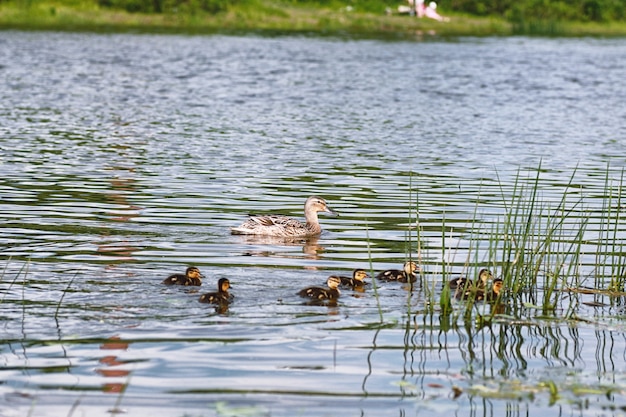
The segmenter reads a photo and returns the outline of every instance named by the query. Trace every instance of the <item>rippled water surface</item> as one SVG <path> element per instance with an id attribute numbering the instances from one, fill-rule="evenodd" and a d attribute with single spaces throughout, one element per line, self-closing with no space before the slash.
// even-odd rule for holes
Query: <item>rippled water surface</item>
<path id="1" fill-rule="evenodd" d="M 500 38 L 391 42 L 304 38 L 118 35 L 0 32 L 0 246 L 2 273 L 0 283 L 0 416 L 112 415 L 302 416 L 513 415 L 541 413 L 588 415 L 619 413 L 626 405 L 623 298 L 562 292 L 553 314 L 545 314 L 534 295 L 502 305 L 490 326 L 462 316 L 463 303 L 454 303 L 455 315 L 440 315 L 439 296 L 443 276 L 474 273 L 485 265 L 500 277 L 507 261 L 498 250 L 503 222 L 515 201 L 535 191 L 547 213 L 566 197 L 568 214 L 557 240 L 564 242 L 541 265 L 539 276 L 551 278 L 550 265 L 565 264 L 559 287 L 603 288 L 624 274 L 621 188 L 626 146 L 626 91 L 623 87 L 624 40 Z M 232 236 L 229 231 L 252 213 L 278 213 L 301 217 L 304 199 L 313 194 L 324 196 L 340 217 L 320 216 L 324 232 L 318 239 L 290 242 Z M 356 266 L 376 271 L 400 267 L 408 257 L 421 263 L 422 273 L 413 291 L 404 284 L 382 283 L 361 293 L 346 289 L 336 306 L 305 305 L 295 292 L 306 286 L 323 284 L 329 274 L 349 274 Z M 200 294 L 214 289 L 220 276 L 231 280 L 235 302 L 221 310 L 196 302 Z M 195 264 L 207 275 L 201 289 L 165 287 L 162 279 Z M 574 242 L 581 242 L 577 260 L 559 256 Z M 489 314 L 490 305 L 476 305 L 475 313 Z M 537 245 L 548 238 L 536 229 Z"/>

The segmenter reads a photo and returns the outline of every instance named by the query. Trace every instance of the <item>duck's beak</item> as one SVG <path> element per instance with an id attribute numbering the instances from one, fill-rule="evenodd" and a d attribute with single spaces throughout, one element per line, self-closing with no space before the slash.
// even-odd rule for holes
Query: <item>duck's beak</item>
<path id="1" fill-rule="evenodd" d="M 331 216 L 335 217 L 339 217 L 339 214 L 335 211 L 331 209 L 328 205 L 325 205 L 325 210 L 323 211 L 327 213 Z"/>

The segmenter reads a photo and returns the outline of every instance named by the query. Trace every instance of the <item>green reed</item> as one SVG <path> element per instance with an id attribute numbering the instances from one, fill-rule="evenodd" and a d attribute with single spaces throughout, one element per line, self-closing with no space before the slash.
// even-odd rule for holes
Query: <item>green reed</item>
<path id="1" fill-rule="evenodd" d="M 419 199 L 419 192 L 415 191 L 415 205 L 413 208 L 413 183 L 412 181 L 413 175 L 412 170 L 409 174 L 409 189 L 408 228 L 405 237 L 407 258 L 404 262 L 413 261 L 421 268 L 416 273 L 419 277 L 420 288 L 424 291 L 426 298 L 426 307 L 432 312 L 434 308 L 434 304 L 432 301 L 435 291 L 433 281 L 433 287 L 429 287 L 425 281 L 422 267 L 423 263 L 422 254 L 422 235 L 423 231 L 419 219 L 420 206 Z M 410 302 L 414 287 L 419 282 L 413 283 L 409 283 L 411 291 L 409 293 L 407 299 L 407 311 L 410 316 L 411 310 L 411 304 Z M 414 240 L 411 232 L 414 224 L 415 234 Z M 413 254 L 415 250 L 415 259 Z"/>
<path id="2" fill-rule="evenodd" d="M 58 316 L 63 300 L 64 299 L 66 294 L 70 289 L 77 275 L 77 273 L 75 273 L 70 280 L 67 285 L 65 289 L 62 293 L 60 298 L 56 306 L 54 317 L 55 320 L 58 320 Z"/>
<path id="3" fill-rule="evenodd" d="M 5 293 L 0 301 L 0 304 L 3 303 L 7 295 L 11 289 L 16 283 L 21 274 L 23 277 L 24 284 L 22 288 L 22 297 L 24 297 L 24 288 L 26 283 L 26 279 L 30 265 L 30 260 L 28 260 L 20 269 L 13 279 L 10 283 Z M 0 277 L 0 281 L 3 281 L 7 271 L 8 266 L 12 258 L 9 257 Z"/>
<path id="4" fill-rule="evenodd" d="M 596 287 L 601 286 L 600 277 L 610 277 L 610 281 L 606 289 L 615 292 L 624 292 L 626 283 L 626 265 L 623 254 L 624 252 L 624 242 L 618 238 L 618 226 L 621 221 L 622 197 L 624 178 L 624 170 L 621 171 L 619 182 L 615 187 L 611 182 L 609 175 L 610 167 L 607 165 L 604 190 L 605 190 L 602 207 L 602 213 L 606 214 L 600 218 L 598 243 L 595 256 L 597 268 L 595 283 Z"/>
<path id="5" fill-rule="evenodd" d="M 464 261 L 466 270 L 476 273 L 483 267 L 490 269 L 503 280 L 505 289 L 494 304 L 505 300 L 517 313 L 529 308 L 540 311 L 542 315 L 551 315 L 560 310 L 565 318 L 575 318 L 580 304 L 577 294 L 590 288 L 605 295 L 623 295 L 626 283 L 626 261 L 623 256 L 625 243 L 619 238 L 623 232 L 621 212 L 624 175 L 622 170 L 620 178 L 613 184 L 608 166 L 603 190 L 591 201 L 583 194 L 584 187 L 576 184 L 577 168 L 557 187 L 542 180 L 542 164 L 526 174 L 519 169 L 510 186 L 503 183 L 497 173 L 496 178 L 503 211 L 492 220 L 490 230 L 481 230 L 485 223 L 480 217 L 478 198 L 472 217 L 468 221 L 469 239 L 468 255 Z M 451 230 L 443 213 L 441 233 L 441 273 L 443 284 L 436 300 L 434 293 L 427 292 L 428 302 L 439 304 L 440 314 L 446 316 L 454 312 L 451 292 L 447 285 L 449 267 L 447 237 Z M 459 315 L 468 318 L 477 314 L 481 320 L 491 320 L 502 309 L 492 308 L 486 316 L 482 313 L 488 310 L 472 296 L 463 302 Z M 580 271 L 585 259 L 589 265 L 589 255 L 595 255 L 596 262 L 592 281 Z M 601 197 L 601 208 L 596 205 Z"/>
<path id="6" fill-rule="evenodd" d="M 381 324 L 383 324 L 384 320 L 383 312 L 378 291 L 378 283 L 376 279 L 373 264 L 371 249 L 371 243 L 369 235 L 369 228 L 367 225 L 367 219 L 366 221 L 366 239 L 368 255 L 369 264 L 369 268 L 371 276 L 371 281 L 375 299 L 376 299 L 378 312 Z"/>
<path id="7" fill-rule="evenodd" d="M 442 244 L 441 247 L 442 255 L 441 260 L 442 279 L 443 283 L 439 303 L 442 315 L 447 316 L 451 314 L 453 310 L 451 300 L 452 295 L 450 289 L 446 283 L 448 280 L 445 258 L 446 248 L 446 237 L 445 216 L 444 214 L 442 221 L 441 240 Z"/>
<path id="8" fill-rule="evenodd" d="M 503 221 L 496 224 L 495 246 L 501 250 L 497 260 L 502 266 L 502 277 L 510 295 L 514 296 L 527 295 L 530 303 L 537 303 L 540 298 L 544 314 L 556 308 L 558 297 L 557 287 L 571 284 L 568 280 L 577 275 L 577 266 L 580 260 L 582 242 L 588 219 L 584 217 L 572 222 L 572 214 L 579 214 L 580 198 L 572 204 L 567 199 L 568 193 L 564 192 L 559 201 L 544 201 L 540 194 L 540 182 L 541 166 L 538 166 L 535 177 L 523 182 L 518 171 L 511 194 L 511 200 L 507 203 L 507 196 L 501 185 L 501 191 L 505 212 Z M 572 188 L 575 170 L 565 187 L 566 191 Z"/>

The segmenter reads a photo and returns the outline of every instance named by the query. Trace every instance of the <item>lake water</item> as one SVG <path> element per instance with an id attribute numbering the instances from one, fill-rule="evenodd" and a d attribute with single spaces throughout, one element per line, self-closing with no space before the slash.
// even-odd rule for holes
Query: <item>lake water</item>
<path id="1" fill-rule="evenodd" d="M 492 246 L 511 201 L 529 191 L 540 169 L 538 196 L 546 210 L 556 207 L 564 194 L 572 211 L 560 240 L 581 229 L 580 219 L 587 219 L 580 257 L 558 288 L 572 285 L 604 289 L 623 264 L 622 175 L 626 160 L 626 90 L 623 84 L 626 39 L 463 38 L 389 42 L 327 38 L 68 34 L 0 31 L 0 307 L 0 415 L 267 416 L 526 415 L 540 413 L 575 415 L 623 414 L 626 401 L 624 299 L 597 294 L 558 293 L 554 314 L 543 314 L 531 292 L 521 303 L 513 299 L 489 327 L 463 317 L 439 315 L 438 299 L 443 276 L 474 272 L 485 265 L 500 277 L 505 262 Z M 282 213 L 301 218 L 303 201 L 311 194 L 324 196 L 340 217 L 320 216 L 324 232 L 318 239 L 293 243 L 248 239 L 228 233 L 251 213 Z M 400 284 L 382 283 L 361 293 L 345 290 L 335 306 L 306 306 L 295 293 L 304 286 L 324 284 L 327 276 L 361 267 L 376 271 L 400 267 L 409 256 L 422 264 L 420 283 L 413 291 Z M 200 293 L 213 291 L 219 277 L 229 277 L 236 300 L 222 312 L 196 301 Z M 160 281 L 193 263 L 207 276 L 201 289 L 164 287 Z M 556 255 L 550 262 L 573 263 Z"/>

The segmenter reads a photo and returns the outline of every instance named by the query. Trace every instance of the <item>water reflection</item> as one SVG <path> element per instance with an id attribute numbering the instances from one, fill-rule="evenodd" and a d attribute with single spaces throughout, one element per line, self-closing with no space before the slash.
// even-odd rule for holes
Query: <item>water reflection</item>
<path id="1" fill-rule="evenodd" d="M 325 248 L 319 244 L 320 237 L 316 236 L 304 239 L 300 238 L 290 238 L 256 235 L 236 235 L 237 240 L 242 244 L 249 245 L 263 245 L 264 249 L 247 250 L 243 252 L 243 256 L 279 257 L 296 259 L 300 258 L 316 260 L 321 258 Z M 286 253 L 282 250 L 278 248 L 273 249 L 265 247 L 267 245 L 271 246 L 286 247 L 302 247 L 303 256 L 295 256 L 290 252 Z"/>
<path id="2" fill-rule="evenodd" d="M 125 365 L 130 362 L 119 359 L 118 355 L 111 354 L 104 356 L 99 359 L 99 363 L 103 366 L 96 369 L 95 372 L 106 378 L 126 378 L 126 382 L 119 382 L 117 381 L 104 383 L 102 389 L 104 393 L 123 393 L 128 385 L 128 381 L 131 371 L 126 369 L 122 369 L 124 364 Z M 127 351 L 129 347 L 130 343 L 122 341 L 119 336 L 111 336 L 108 340 L 100 345 L 100 350 L 111 351 Z"/>
<path id="3" fill-rule="evenodd" d="M 133 149 L 130 146 L 116 143 L 113 146 L 120 160 L 106 167 L 104 171 L 110 175 L 109 182 L 110 190 L 102 194 L 104 198 L 115 207 L 106 211 L 112 222 L 118 222 L 123 223 L 130 222 L 138 216 L 142 207 L 132 204 L 129 200 L 133 195 L 138 194 L 138 186 L 135 169 L 132 162 L 129 157 L 128 153 Z M 111 242 L 98 244 L 98 252 L 115 262 L 134 260 L 133 253 L 140 249 L 127 241 L 129 240 L 116 240 Z M 101 241 L 111 238 L 110 233 L 111 229 L 104 228 L 101 237 Z"/>
<path id="4" fill-rule="evenodd" d="M 567 390 L 597 377 L 598 391 L 602 396 L 602 384 L 615 383 L 614 375 L 624 363 L 623 353 L 615 351 L 614 332 L 602 329 L 590 332 L 581 332 L 579 328 L 558 323 L 540 325 L 519 323 L 500 319 L 488 326 L 476 326 L 474 319 L 451 323 L 440 316 L 412 316 L 405 323 L 402 335 L 396 333 L 399 345 L 379 344 L 380 336 L 389 341 L 390 330 L 382 326 L 374 331 L 366 362 L 368 369 L 362 381 L 362 391 L 367 396 L 370 391 L 369 386 L 377 386 L 376 379 L 380 377 L 377 364 L 387 363 L 386 357 L 397 356 L 396 367 L 389 371 L 400 378 L 393 382 L 401 397 L 436 398 L 468 399 L 473 413 L 484 408 L 493 410 L 499 406 L 486 399 L 530 399 L 538 395 L 550 398 L 550 384 L 556 384 L 560 390 Z M 596 365 L 590 368 L 584 353 L 591 350 L 595 355 Z M 585 400 L 569 392 L 559 391 L 561 395 L 573 399 L 577 402 Z"/>
<path id="5" fill-rule="evenodd" d="M 320 300 L 312 299 L 310 300 L 306 300 L 302 302 L 302 305 L 313 306 L 328 307 L 327 315 L 337 315 L 341 312 L 338 308 L 338 299 Z"/>
<path id="6" fill-rule="evenodd" d="M 220 302 L 214 305 L 213 306 L 213 307 L 216 313 L 220 315 L 227 315 L 227 314 L 229 310 L 230 302 Z"/>

